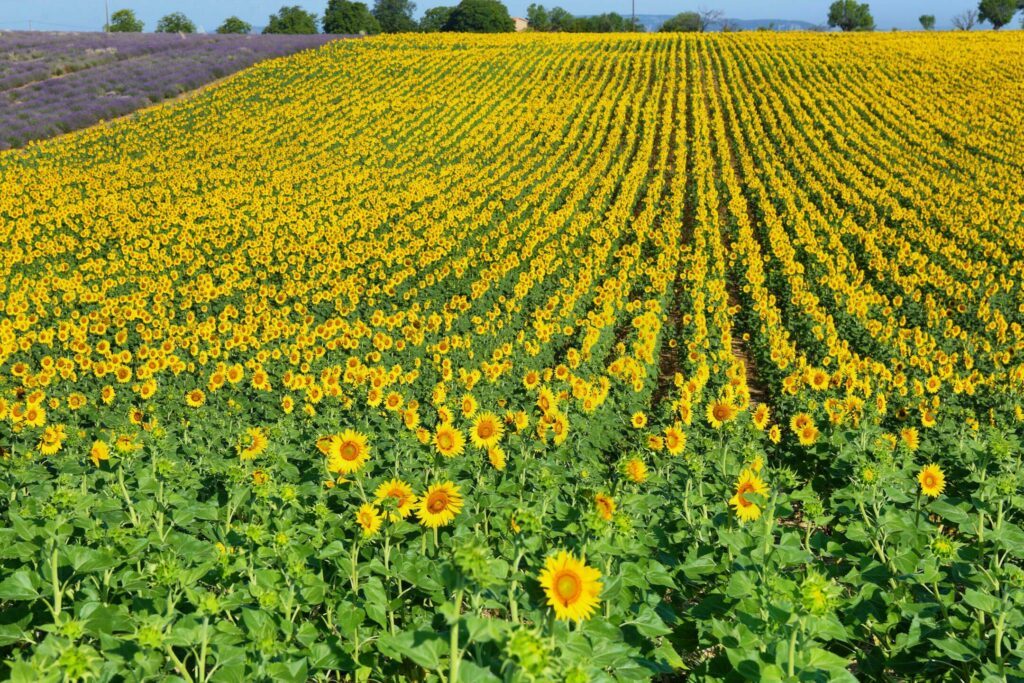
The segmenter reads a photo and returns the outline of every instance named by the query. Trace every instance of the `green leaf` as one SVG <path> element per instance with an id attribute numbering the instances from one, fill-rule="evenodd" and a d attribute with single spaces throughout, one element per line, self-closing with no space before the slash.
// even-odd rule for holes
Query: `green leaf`
<path id="1" fill-rule="evenodd" d="M 960 640 L 949 638 L 946 639 L 936 640 L 932 643 L 949 657 L 955 661 L 966 662 L 975 659 L 976 653 Z"/>
<path id="2" fill-rule="evenodd" d="M 998 612 L 1001 606 L 1000 601 L 994 596 L 972 589 L 967 589 L 963 596 L 963 601 L 972 607 L 988 614 L 994 614 Z"/>
<path id="3" fill-rule="evenodd" d="M 39 594 L 33 584 L 33 575 L 28 569 L 21 569 L 16 572 L 0 583 L 0 600 L 34 600 Z"/>
<path id="4" fill-rule="evenodd" d="M 502 679 L 497 676 L 489 669 L 480 666 L 470 660 L 463 660 L 460 665 L 458 678 L 460 682 L 469 683 L 499 683 Z"/>
<path id="5" fill-rule="evenodd" d="M 441 668 L 442 658 L 446 655 L 447 644 L 446 640 L 436 633 L 428 631 L 402 631 L 395 635 L 387 634 L 381 635 L 377 642 L 377 646 L 381 653 L 388 657 L 400 661 L 403 657 L 407 658 L 422 667 L 429 670 L 436 670 Z"/>
<path id="6" fill-rule="evenodd" d="M 641 606 L 636 618 L 630 622 L 643 635 L 650 638 L 666 635 L 672 632 L 672 629 L 667 626 L 653 608 L 646 604 Z"/>
<path id="7" fill-rule="evenodd" d="M 388 602 L 383 585 L 380 579 L 376 577 L 372 577 L 363 583 L 362 588 L 365 599 L 363 607 L 367 615 L 371 619 L 380 625 L 386 627 L 387 623 L 386 614 Z"/>

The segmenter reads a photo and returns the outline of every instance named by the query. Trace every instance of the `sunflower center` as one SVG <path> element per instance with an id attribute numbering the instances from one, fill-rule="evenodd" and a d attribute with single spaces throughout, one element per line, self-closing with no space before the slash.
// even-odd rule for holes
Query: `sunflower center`
<path id="1" fill-rule="evenodd" d="M 436 493 L 432 495 L 427 507 L 432 513 L 437 514 L 445 510 L 447 506 L 448 502 L 447 496 L 442 493 Z"/>
<path id="2" fill-rule="evenodd" d="M 438 445 L 441 449 L 446 450 L 450 449 L 454 447 L 454 439 L 452 435 L 448 432 L 444 432 L 438 435 L 437 440 Z"/>
<path id="3" fill-rule="evenodd" d="M 727 419 L 729 415 L 729 407 L 722 404 L 719 404 L 714 407 L 713 412 L 715 418 L 721 421 Z"/>
<path id="4" fill-rule="evenodd" d="M 355 443 L 347 442 L 342 445 L 340 452 L 341 458 L 347 461 L 353 461 L 357 459 L 359 454 L 359 450 Z"/>
<path id="5" fill-rule="evenodd" d="M 491 437 L 494 433 L 494 426 L 489 422 L 483 422 L 478 426 L 477 431 L 478 435 L 482 438 L 487 438 Z"/>
<path id="6" fill-rule="evenodd" d="M 554 591 L 561 602 L 566 605 L 570 604 L 576 601 L 582 591 L 582 583 L 579 577 L 573 573 L 566 572 L 560 574 L 556 579 L 554 583 Z"/>
<path id="7" fill-rule="evenodd" d="M 666 442 L 669 448 L 675 448 L 679 443 L 679 438 L 674 434 L 669 434 L 667 437 Z"/>
<path id="8" fill-rule="evenodd" d="M 924 474 L 924 486 L 927 488 L 931 488 L 935 486 L 936 482 L 935 477 L 930 473 Z"/>

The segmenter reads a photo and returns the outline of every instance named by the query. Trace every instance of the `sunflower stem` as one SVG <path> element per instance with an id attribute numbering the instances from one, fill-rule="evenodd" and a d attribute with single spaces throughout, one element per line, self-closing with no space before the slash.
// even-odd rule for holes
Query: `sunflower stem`
<path id="1" fill-rule="evenodd" d="M 461 663 L 461 653 L 459 647 L 459 629 L 461 618 L 461 609 L 463 594 L 463 588 L 460 587 L 455 594 L 455 617 L 450 630 L 450 663 L 449 680 L 453 683 L 458 681 L 459 668 Z"/>

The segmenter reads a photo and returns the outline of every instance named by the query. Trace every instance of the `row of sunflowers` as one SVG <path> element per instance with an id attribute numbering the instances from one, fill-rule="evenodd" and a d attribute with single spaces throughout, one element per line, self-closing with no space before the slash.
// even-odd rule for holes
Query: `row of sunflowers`
<path id="1" fill-rule="evenodd" d="M 0 156 L 0 494 L 0 675 L 13 680 L 580 681 L 671 679 L 1012 678 L 1024 663 L 1024 541 L 1021 455 L 1024 315 L 1019 128 L 1024 77 L 1012 35 L 746 35 L 689 36 L 394 36 L 347 42 L 256 65 L 195 97 Z"/>

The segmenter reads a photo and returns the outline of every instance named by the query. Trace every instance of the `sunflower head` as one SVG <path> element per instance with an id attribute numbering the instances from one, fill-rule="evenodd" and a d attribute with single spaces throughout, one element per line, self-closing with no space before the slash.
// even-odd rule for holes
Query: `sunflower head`
<path id="1" fill-rule="evenodd" d="M 935 464 L 929 464 L 922 469 L 918 475 L 918 481 L 920 485 L 922 493 L 930 497 L 936 497 L 942 493 L 945 487 L 945 477 L 941 468 Z"/>
<path id="2" fill-rule="evenodd" d="M 572 554 L 561 550 L 556 556 L 547 558 L 544 568 L 538 578 L 547 597 L 548 605 L 552 607 L 557 619 L 580 621 L 590 618 L 600 603 L 600 595 L 603 585 L 600 581 L 601 575 L 597 569 L 587 566 L 584 559 L 578 559 Z"/>
<path id="3" fill-rule="evenodd" d="M 463 501 L 459 488 L 451 481 L 438 484 L 434 484 L 420 497 L 417 507 L 417 515 L 422 525 L 431 528 L 435 528 L 449 524 L 462 509 Z"/>
<path id="4" fill-rule="evenodd" d="M 370 450 L 367 444 L 367 436 L 352 430 L 345 430 L 340 434 L 330 437 L 327 456 L 329 471 L 344 475 L 355 473 L 363 468 L 370 456 Z"/>
<path id="5" fill-rule="evenodd" d="M 741 474 L 736 485 L 736 492 L 729 502 L 742 522 L 753 521 L 759 518 L 761 514 L 761 508 L 752 500 L 746 497 L 749 494 L 767 495 L 769 489 L 763 480 L 751 469 L 746 469 Z"/>
<path id="6" fill-rule="evenodd" d="M 437 429 L 434 435 L 434 444 L 438 453 L 447 458 L 451 458 L 461 454 L 464 450 L 465 438 L 462 432 L 454 427 L 448 422 L 443 422 Z"/>

